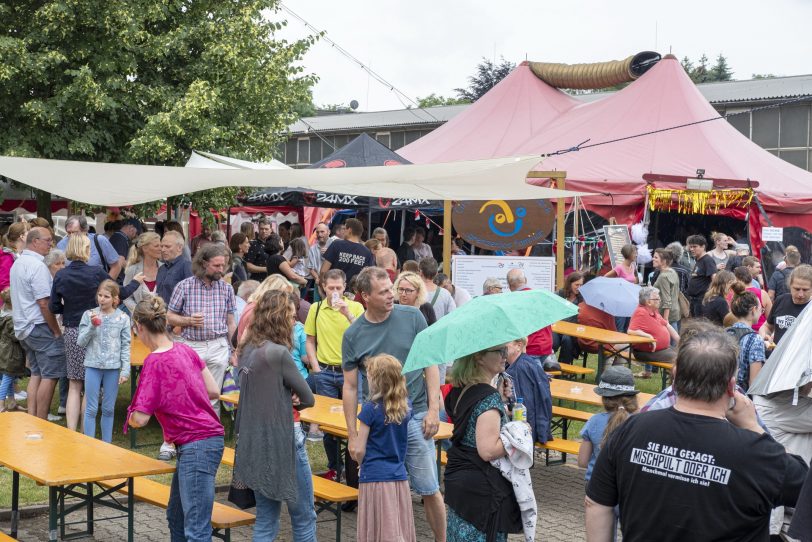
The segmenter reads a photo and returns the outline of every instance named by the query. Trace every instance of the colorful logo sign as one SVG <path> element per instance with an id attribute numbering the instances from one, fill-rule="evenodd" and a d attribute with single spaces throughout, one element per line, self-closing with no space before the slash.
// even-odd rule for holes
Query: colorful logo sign
<path id="1" fill-rule="evenodd" d="M 453 227 L 466 241 L 482 249 L 507 251 L 520 250 L 539 243 L 547 237 L 552 230 L 555 218 L 552 205 L 546 200 L 526 200 L 518 201 L 490 200 L 485 202 L 459 202 L 455 204 L 452 215 Z"/>
<path id="2" fill-rule="evenodd" d="M 491 231 L 495 234 L 502 237 L 512 237 L 516 235 L 521 231 L 523 224 L 523 219 L 526 215 L 527 211 L 525 207 L 517 207 L 515 216 L 509 204 L 503 200 L 489 200 L 478 210 L 481 215 L 489 208 L 493 207 L 496 209 L 491 209 L 488 219 L 488 224 Z M 506 226 L 499 226 L 504 224 Z"/>

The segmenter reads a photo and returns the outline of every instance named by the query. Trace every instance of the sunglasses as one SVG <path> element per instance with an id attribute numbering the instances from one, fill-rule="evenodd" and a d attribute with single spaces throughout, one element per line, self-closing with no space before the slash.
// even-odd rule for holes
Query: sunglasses
<path id="1" fill-rule="evenodd" d="M 499 353 L 501 358 L 506 359 L 508 355 L 508 351 L 507 347 L 500 347 L 502 348 L 494 349 L 489 349 L 484 352 L 489 353 Z"/>

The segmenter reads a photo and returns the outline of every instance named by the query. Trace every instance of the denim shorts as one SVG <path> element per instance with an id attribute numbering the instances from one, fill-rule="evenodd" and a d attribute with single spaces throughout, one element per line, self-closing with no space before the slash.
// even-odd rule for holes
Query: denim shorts
<path id="1" fill-rule="evenodd" d="M 47 324 L 41 323 L 35 326 L 26 338 L 20 341 L 26 353 L 32 375 L 47 379 L 58 379 L 66 376 L 67 369 L 63 336 L 56 339 Z"/>
<path id="2" fill-rule="evenodd" d="M 411 488 L 415 493 L 422 496 L 433 495 L 439 491 L 439 486 L 436 468 L 436 452 L 433 438 L 426 439 L 423 437 L 422 422 L 427 412 L 415 413 L 408 423 L 408 441 L 407 452 L 405 461 Z"/>

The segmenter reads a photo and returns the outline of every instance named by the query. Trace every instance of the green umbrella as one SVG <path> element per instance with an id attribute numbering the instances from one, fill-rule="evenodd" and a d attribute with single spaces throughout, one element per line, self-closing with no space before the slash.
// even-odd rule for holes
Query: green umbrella
<path id="1" fill-rule="evenodd" d="M 445 316 L 416 336 L 403 368 L 403 373 L 451 362 L 462 357 L 529 335 L 560 320 L 577 314 L 577 306 L 546 290 L 527 290 L 478 297 Z"/>

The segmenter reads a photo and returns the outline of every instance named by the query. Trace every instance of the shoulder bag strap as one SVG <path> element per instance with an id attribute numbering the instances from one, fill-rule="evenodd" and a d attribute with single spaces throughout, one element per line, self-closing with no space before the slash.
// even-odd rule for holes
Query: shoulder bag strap
<path id="1" fill-rule="evenodd" d="M 104 255 L 99 243 L 98 234 L 94 234 L 94 242 L 102 267 L 104 271 L 109 273 L 110 267 Z"/>
<path id="2" fill-rule="evenodd" d="M 435 290 L 435 292 L 430 303 L 432 306 L 432 308 L 435 304 L 440 294 L 440 286 L 438 286 Z"/>

